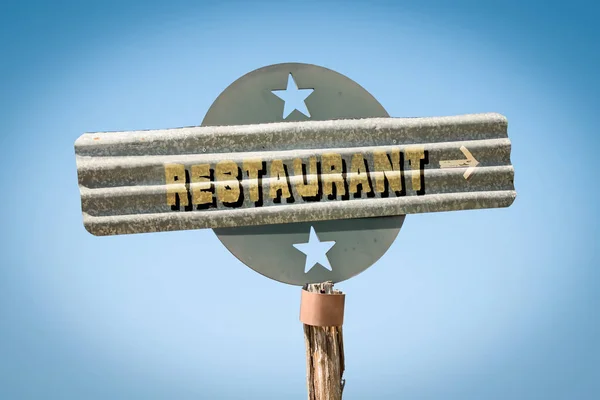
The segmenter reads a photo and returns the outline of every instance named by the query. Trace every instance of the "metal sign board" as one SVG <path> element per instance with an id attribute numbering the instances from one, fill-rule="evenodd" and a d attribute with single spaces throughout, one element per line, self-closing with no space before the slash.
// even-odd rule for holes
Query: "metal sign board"
<path id="1" fill-rule="evenodd" d="M 226 248 L 243 263 L 257 272 L 272 279 L 290 284 L 301 285 L 306 283 L 327 281 L 340 282 L 358 274 L 371 266 L 385 254 L 395 240 L 405 219 L 404 215 L 395 216 L 302 222 L 268 225 L 255 225 L 231 228 L 215 228 L 214 232 Z M 232 83 L 216 98 L 203 119 L 202 126 L 247 125 L 278 122 L 342 120 L 346 119 L 390 117 L 383 106 L 366 90 L 348 77 L 329 69 L 309 64 L 287 63 L 263 67 L 246 74 Z"/>
<path id="2" fill-rule="evenodd" d="M 435 118 L 373 118 L 350 120 L 294 122 L 239 126 L 182 128 L 166 130 L 85 134 L 75 144 L 85 226 L 92 234 L 101 235 L 303 222 L 509 206 L 515 197 L 506 119 L 497 113 Z"/>
<path id="3" fill-rule="evenodd" d="M 213 228 L 221 240 L 239 259 L 259 272 L 280 281 L 296 284 L 326 280 L 341 281 L 364 270 L 383 254 L 396 237 L 406 214 L 487 208 L 507 207 L 515 200 L 515 193 L 506 118 L 496 113 L 420 118 L 390 118 L 380 105 L 362 88 L 344 76 L 323 68 L 304 64 L 281 64 L 252 72 L 234 83 L 214 102 L 201 127 L 123 132 L 84 133 L 75 143 L 75 149 L 84 225 L 95 236 L 209 228 Z M 325 266 L 331 259 L 319 262 L 322 268 L 294 273 L 277 265 L 296 246 L 295 256 L 302 256 L 301 247 L 287 242 L 311 235 L 337 244 L 345 232 L 349 244 L 358 243 L 359 250 L 346 250 L 336 263 L 348 266 L 341 270 Z M 265 260 L 264 246 L 259 245 L 266 240 L 274 240 L 282 249 L 277 257 Z M 303 98 L 292 107 L 284 93 L 291 81 Z M 372 233 L 376 237 L 374 242 L 366 239 Z"/>

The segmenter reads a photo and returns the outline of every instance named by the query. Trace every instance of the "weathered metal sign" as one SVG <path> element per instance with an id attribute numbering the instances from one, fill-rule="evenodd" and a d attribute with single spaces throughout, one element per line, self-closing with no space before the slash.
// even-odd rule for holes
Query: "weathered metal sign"
<path id="1" fill-rule="evenodd" d="M 76 158 L 84 224 L 87 230 L 97 236 L 207 228 L 212 228 L 223 245 L 242 262 L 259 273 L 275 280 L 295 285 L 326 281 L 341 282 L 364 271 L 384 255 L 396 238 L 405 220 L 404 214 L 510 206 L 515 196 L 506 117 L 495 113 L 429 118 L 391 118 L 381 104 L 365 89 L 347 77 L 329 69 L 310 64 L 286 63 L 268 66 L 249 72 L 229 85 L 215 100 L 207 112 L 200 127 L 127 132 L 84 133 L 75 143 Z"/>
<path id="2" fill-rule="evenodd" d="M 500 114 L 491 113 L 446 117 L 418 118 L 372 118 L 324 121 L 310 121 L 212 127 L 195 127 L 161 130 L 83 134 L 75 143 L 76 157 L 85 228 L 95 235 L 107 235 L 208 228 L 217 228 L 400 215 L 407 214 L 510 206 L 516 197 L 513 183 L 514 171 L 510 161 L 511 144 L 507 134 L 507 119 Z"/>

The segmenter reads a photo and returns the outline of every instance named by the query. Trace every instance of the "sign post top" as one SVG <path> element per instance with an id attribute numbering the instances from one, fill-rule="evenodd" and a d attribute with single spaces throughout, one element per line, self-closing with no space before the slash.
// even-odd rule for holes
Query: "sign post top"
<path id="1" fill-rule="evenodd" d="M 325 68 L 304 64 L 281 64 L 258 69 L 237 80 L 217 98 L 199 127 L 144 131 L 83 134 L 75 143 L 84 225 L 95 236 L 190 229 L 213 228 L 220 239 L 233 254 L 258 272 L 277 280 L 298 285 L 329 280 L 339 282 L 364 270 L 385 253 L 397 235 L 406 214 L 509 206 L 515 200 L 514 171 L 510 161 L 511 144 L 507 134 L 507 119 L 495 113 L 423 118 L 390 118 L 378 102 L 364 89 L 344 76 Z M 330 242 L 330 245 L 310 266 L 302 244 Z"/>

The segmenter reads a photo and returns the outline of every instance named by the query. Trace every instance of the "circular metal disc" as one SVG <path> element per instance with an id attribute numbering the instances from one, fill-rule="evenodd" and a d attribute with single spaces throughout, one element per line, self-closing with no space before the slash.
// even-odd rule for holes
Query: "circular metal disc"
<path id="1" fill-rule="evenodd" d="M 242 262 L 257 272 L 272 279 L 294 285 L 327 281 L 340 282 L 358 274 L 372 265 L 388 250 L 398 234 L 406 216 L 369 218 L 216 229 L 215 233 L 228 250 Z M 202 122 L 202 126 L 239 125 L 290 121 L 327 120 L 349 118 L 388 117 L 387 113 L 377 100 L 358 84 L 337 72 L 315 65 L 296 63 L 286 63 L 264 67 L 246 74 L 226 88 L 211 106 Z M 326 258 L 311 266 L 307 264 L 307 255 L 294 245 L 306 243 L 315 239 L 311 232 L 311 227 L 320 242 L 336 242 L 325 254 Z M 286 103 L 289 99 L 272 91 L 283 91 L 290 87 L 313 90 L 303 91 L 299 101 L 295 101 L 296 110 Z"/>

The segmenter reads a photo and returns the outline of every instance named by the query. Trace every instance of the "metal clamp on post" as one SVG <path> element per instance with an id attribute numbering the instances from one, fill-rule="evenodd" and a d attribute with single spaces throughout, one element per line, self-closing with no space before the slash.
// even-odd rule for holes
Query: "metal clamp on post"
<path id="1" fill-rule="evenodd" d="M 327 294 L 310 292 L 303 288 L 301 296 L 300 317 L 300 321 L 304 324 L 312 326 L 321 326 L 325 327 L 332 326 L 342 326 L 344 317 L 345 294 L 341 293 Z"/>

